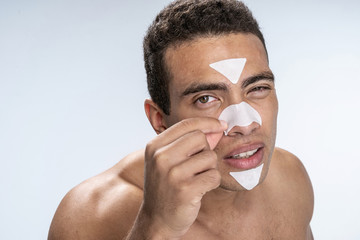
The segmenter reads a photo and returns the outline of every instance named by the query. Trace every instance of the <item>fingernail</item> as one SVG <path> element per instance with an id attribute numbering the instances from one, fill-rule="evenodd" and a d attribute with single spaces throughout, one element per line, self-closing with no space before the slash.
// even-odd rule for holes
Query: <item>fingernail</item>
<path id="1" fill-rule="evenodd" d="M 221 125 L 222 127 L 227 128 L 228 126 L 226 121 L 222 120 L 220 120 Z"/>

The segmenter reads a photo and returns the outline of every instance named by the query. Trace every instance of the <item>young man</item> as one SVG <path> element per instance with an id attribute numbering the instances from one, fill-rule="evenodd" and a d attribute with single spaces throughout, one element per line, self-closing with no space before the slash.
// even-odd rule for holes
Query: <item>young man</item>
<path id="1" fill-rule="evenodd" d="M 144 41 L 144 55 L 151 100 L 145 100 L 145 109 L 148 119 L 158 135 L 143 150 L 127 156 L 111 169 L 82 183 L 67 194 L 57 210 L 50 229 L 49 239 L 238 239 L 313 239 L 310 226 L 313 209 L 313 193 L 310 180 L 300 160 L 288 152 L 274 147 L 278 106 L 273 75 L 269 67 L 265 43 L 256 21 L 243 3 L 232 0 L 211 0 L 205 1 L 190 0 L 174 2 L 160 12 L 148 31 Z"/>

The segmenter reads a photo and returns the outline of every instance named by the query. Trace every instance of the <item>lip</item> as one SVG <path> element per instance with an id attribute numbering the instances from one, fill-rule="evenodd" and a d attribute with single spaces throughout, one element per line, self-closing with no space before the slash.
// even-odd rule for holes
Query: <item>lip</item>
<path id="1" fill-rule="evenodd" d="M 264 153 L 264 144 L 260 143 L 256 144 L 252 144 L 244 146 L 243 146 L 232 151 L 223 158 L 223 161 L 229 166 L 238 170 L 246 170 L 254 168 L 258 166 L 262 161 Z M 232 156 L 240 153 L 250 151 L 255 149 L 259 149 L 258 150 L 255 154 L 248 158 L 239 159 L 229 158 Z"/>

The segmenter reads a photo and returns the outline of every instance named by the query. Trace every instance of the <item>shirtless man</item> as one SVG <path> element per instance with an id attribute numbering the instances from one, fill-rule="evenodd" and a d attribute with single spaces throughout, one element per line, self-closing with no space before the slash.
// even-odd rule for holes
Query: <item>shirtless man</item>
<path id="1" fill-rule="evenodd" d="M 160 13 L 148 31 L 144 41 L 144 57 L 151 100 L 145 100 L 145 109 L 148 119 L 158 135 L 143 150 L 129 155 L 109 170 L 82 183 L 67 194 L 57 210 L 50 228 L 49 240 L 82 239 L 204 239 L 208 240 L 215 239 L 286 239 L 313 239 L 310 226 L 313 210 L 313 192 L 310 180 L 300 160 L 287 151 L 274 147 L 275 143 L 278 106 L 273 75 L 270 69 L 264 40 L 255 19 L 243 4 L 234 0 L 211 0 L 205 1 L 190 0 L 173 2 Z M 239 124 L 230 128 L 229 122 L 217 120 L 227 106 L 241 104 L 257 114 L 261 120 L 244 125 Z M 232 81 L 226 72 L 214 68 L 212 64 L 231 59 L 246 59 L 246 63 L 239 72 L 239 78 Z M 259 176 L 254 186 L 247 188 L 231 174 L 245 172 L 262 166 Z"/>

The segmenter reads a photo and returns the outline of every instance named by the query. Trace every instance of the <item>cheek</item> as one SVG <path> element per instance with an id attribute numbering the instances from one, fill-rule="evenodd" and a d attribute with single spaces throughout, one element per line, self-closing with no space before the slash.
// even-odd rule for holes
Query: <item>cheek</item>
<path id="1" fill-rule="evenodd" d="M 189 112 L 189 117 L 205 117 L 216 118 L 216 119 L 220 116 L 221 112 L 222 111 L 218 108 L 212 108 L 214 109 L 210 109 L 199 111 L 197 111 Z"/>
<path id="2" fill-rule="evenodd" d="M 263 126 L 268 132 L 272 132 L 276 133 L 277 120 L 278 108 L 278 103 L 276 97 L 274 99 L 267 104 L 263 105 L 261 112 L 259 112 L 263 122 Z"/>
<path id="3" fill-rule="evenodd" d="M 189 115 L 186 108 L 185 108 L 172 99 L 171 100 L 170 113 L 171 114 L 164 117 L 167 127 L 170 127 L 175 124 L 181 121 L 182 120 L 189 118 L 188 115 Z"/>
<path id="4" fill-rule="evenodd" d="M 275 130 L 276 131 L 277 122 L 278 110 L 278 102 L 276 96 L 275 97 L 272 111 L 273 123 Z"/>
<path id="5" fill-rule="evenodd" d="M 221 111 L 220 106 L 216 106 L 206 109 L 196 109 L 188 105 L 183 105 L 185 106 L 177 106 L 176 109 L 173 108 L 169 117 L 169 120 L 170 118 L 172 124 L 176 124 L 175 123 L 185 119 L 191 118 L 202 117 L 208 117 L 215 118 L 217 119 L 220 115 Z"/>
<path id="6" fill-rule="evenodd" d="M 200 117 L 206 117 L 219 118 L 217 117 L 221 114 L 220 113 L 219 111 L 192 111 L 189 107 L 184 109 L 180 108 L 176 109 L 176 111 L 172 110 L 170 113 L 170 115 L 164 117 L 165 122 L 166 124 L 167 129 L 168 128 L 177 123 L 185 119 Z"/>

